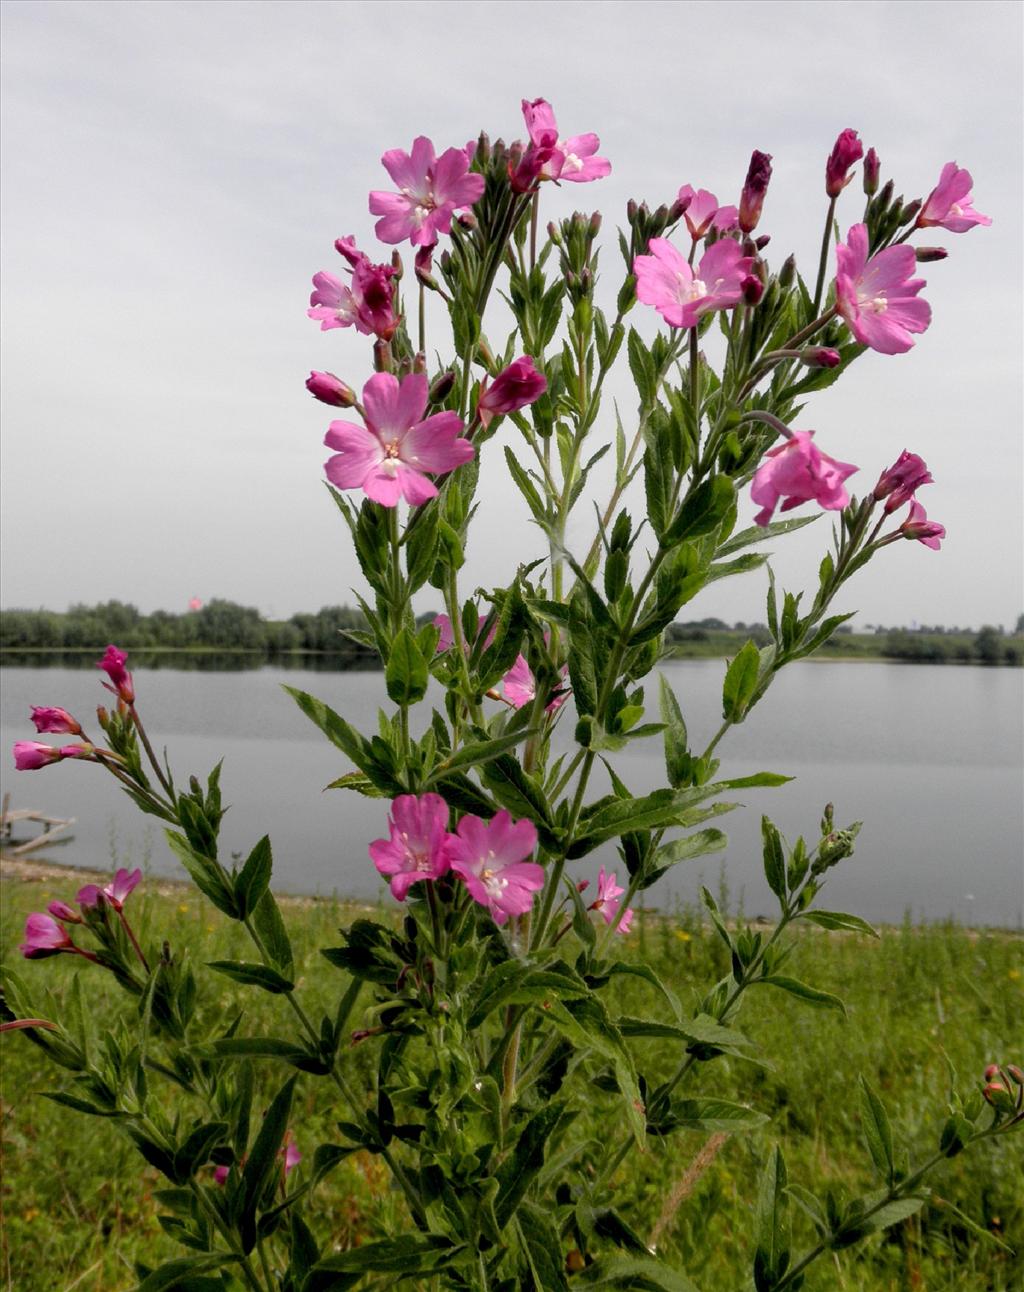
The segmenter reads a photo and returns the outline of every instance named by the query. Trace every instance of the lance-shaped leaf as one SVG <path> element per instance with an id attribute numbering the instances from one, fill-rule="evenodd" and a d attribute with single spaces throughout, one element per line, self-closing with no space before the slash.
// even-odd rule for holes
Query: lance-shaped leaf
<path id="1" fill-rule="evenodd" d="M 449 1238 L 426 1234 L 399 1234 L 385 1240 L 363 1244 L 339 1255 L 331 1257 L 315 1265 L 307 1277 L 303 1292 L 317 1292 L 355 1286 L 359 1279 L 348 1282 L 330 1281 L 326 1276 L 333 1275 L 377 1273 L 405 1276 L 430 1274 L 443 1269 L 464 1251 L 464 1246 L 453 1244 Z"/>
<path id="2" fill-rule="evenodd" d="M 242 1172 L 239 1202 L 239 1224 L 243 1247 L 247 1254 L 256 1243 L 256 1219 L 261 1200 L 277 1172 L 281 1169 L 278 1158 L 286 1133 L 297 1076 L 292 1076 L 277 1093 L 263 1119 L 257 1136 Z"/>
<path id="3" fill-rule="evenodd" d="M 735 486 L 728 476 L 720 474 L 700 483 L 686 498 L 664 536 L 663 543 L 664 547 L 671 547 L 684 540 L 690 540 L 716 531 L 735 504 Z"/>
<path id="4" fill-rule="evenodd" d="M 667 777 L 670 785 L 675 788 L 688 783 L 693 760 L 689 753 L 687 728 L 679 705 L 673 690 L 664 674 L 659 674 L 659 693 L 660 715 L 665 727 L 663 735 Z"/>
<path id="5" fill-rule="evenodd" d="M 528 1270 L 535 1287 L 546 1292 L 568 1292 L 562 1242 L 558 1227 L 550 1213 L 539 1206 L 527 1201 L 521 1205 L 516 1215 L 518 1234 Z"/>
<path id="6" fill-rule="evenodd" d="M 757 1243 L 754 1260 L 754 1281 L 757 1292 L 770 1292 L 788 1268 L 790 1253 L 790 1228 L 786 1210 L 786 1195 L 787 1173 L 781 1150 L 775 1146 L 760 1177 L 756 1209 Z"/>
<path id="7" fill-rule="evenodd" d="M 417 703 L 426 693 L 429 674 L 427 664 L 411 630 L 404 626 L 395 638 L 388 656 L 385 672 L 385 679 L 388 696 L 395 704 L 406 706 Z"/>
<path id="8" fill-rule="evenodd" d="M 245 919 L 255 908 L 268 888 L 272 873 L 272 853 L 269 837 L 265 835 L 254 847 L 241 871 L 234 879 L 234 895 L 239 914 L 238 918 Z"/>
<path id="9" fill-rule="evenodd" d="M 760 656 L 758 647 L 749 639 L 728 666 L 723 686 L 723 715 L 726 721 L 734 723 L 742 722 L 757 687 L 759 672 Z"/>
<path id="10" fill-rule="evenodd" d="M 763 850 L 763 864 L 766 881 L 771 891 L 781 900 L 786 897 L 786 871 L 784 851 L 780 834 L 777 828 L 766 816 L 762 816 L 761 826 Z"/>
<path id="11" fill-rule="evenodd" d="M 882 1101 L 865 1079 L 861 1076 L 860 1085 L 862 1131 L 870 1154 L 876 1168 L 890 1185 L 895 1181 L 895 1159 L 891 1125 Z"/>
<path id="12" fill-rule="evenodd" d="M 275 994 L 288 993 L 294 990 L 294 983 L 269 966 L 254 962 L 232 961 L 207 962 L 209 967 L 241 984 L 256 986 Z"/>
<path id="13" fill-rule="evenodd" d="M 877 939 L 881 936 L 868 922 L 857 916 L 843 912 L 837 912 L 821 910 L 809 910 L 800 913 L 796 918 L 805 920 L 825 929 L 859 932 Z"/>
<path id="14" fill-rule="evenodd" d="M 754 1130 L 763 1125 L 769 1120 L 767 1115 L 743 1105 L 724 1100 L 701 1098 L 672 1100 L 667 1116 L 658 1122 L 661 1133 L 682 1129 L 697 1130 L 707 1132 L 738 1132 Z"/>
<path id="15" fill-rule="evenodd" d="M 686 1276 L 653 1257 L 622 1254 L 599 1259 L 588 1266 L 574 1279 L 573 1286 L 585 1286 L 591 1288 L 619 1289 L 623 1292 L 638 1292 L 642 1289 L 646 1292 L 697 1292 L 697 1288 Z"/>
<path id="16" fill-rule="evenodd" d="M 543 1166 L 546 1143 L 561 1121 L 566 1109 L 565 1102 L 553 1102 L 545 1105 L 526 1122 L 513 1150 L 498 1171 L 498 1190 L 494 1206 L 498 1227 L 504 1228 L 517 1210 L 530 1185 Z"/>
<path id="17" fill-rule="evenodd" d="M 754 985 L 763 984 L 770 985 L 795 996 L 814 1007 L 834 1009 L 846 1016 L 846 1007 L 842 1000 L 834 995 L 811 987 L 793 978 L 784 975 L 772 974 L 766 977 L 754 980 Z"/>

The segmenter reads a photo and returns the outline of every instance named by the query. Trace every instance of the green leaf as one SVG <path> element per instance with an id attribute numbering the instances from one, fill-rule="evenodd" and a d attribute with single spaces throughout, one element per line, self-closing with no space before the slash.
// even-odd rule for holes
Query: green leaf
<path id="1" fill-rule="evenodd" d="M 677 996 L 662 981 L 650 966 L 636 962 L 616 962 L 603 968 L 602 974 L 610 977 L 618 975 L 624 975 L 638 977 L 645 981 L 659 992 L 668 1004 L 677 1020 L 681 1017 L 681 1008 Z"/>
<path id="2" fill-rule="evenodd" d="M 759 676 L 760 653 L 753 640 L 748 640 L 728 666 L 723 686 L 723 715 L 726 721 L 737 723 L 741 722 L 745 716 L 750 702 L 756 690 Z"/>
<path id="3" fill-rule="evenodd" d="M 732 778 L 718 783 L 712 788 L 716 790 L 770 787 L 777 787 L 792 781 L 793 777 L 781 774 L 762 771 L 744 777 Z"/>
<path id="4" fill-rule="evenodd" d="M 786 1213 L 786 1195 L 787 1173 L 781 1150 L 775 1146 L 760 1177 L 756 1209 L 757 1239 L 753 1271 L 756 1292 L 769 1292 L 781 1278 L 789 1264 L 790 1242 L 790 1227 Z"/>
<path id="5" fill-rule="evenodd" d="M 622 1289 L 626 1292 L 697 1292 L 695 1286 L 686 1276 L 652 1257 L 642 1257 L 638 1255 L 616 1255 L 602 1258 L 594 1262 L 574 1278 L 572 1286 L 581 1286 Z"/>
<path id="6" fill-rule="evenodd" d="M 272 892 L 267 889 L 253 911 L 251 920 L 264 949 L 275 967 L 287 978 L 293 974 L 294 962 L 290 940 L 278 906 Z"/>
<path id="7" fill-rule="evenodd" d="M 753 985 L 766 984 L 787 992 L 815 1007 L 835 1009 L 846 1016 L 846 1006 L 839 998 L 829 993 L 818 990 L 788 976 L 773 974 L 760 979 L 755 979 Z"/>
<path id="8" fill-rule="evenodd" d="M 255 846 L 234 882 L 234 894 L 239 913 L 238 918 L 245 919 L 255 908 L 268 888 L 272 872 L 272 852 L 269 837 L 265 835 Z"/>
<path id="9" fill-rule="evenodd" d="M 762 816 L 761 825 L 763 852 L 763 864 L 766 881 L 770 889 L 780 900 L 784 900 L 786 895 L 786 870 L 784 853 L 780 833 L 773 823 L 766 816 Z"/>
<path id="10" fill-rule="evenodd" d="M 138 1286 L 137 1292 L 177 1292 L 187 1286 L 190 1278 L 203 1272 L 220 1268 L 232 1262 L 235 1258 L 225 1253 L 212 1253 L 212 1254 L 183 1257 L 164 1263 L 146 1276 Z"/>
<path id="11" fill-rule="evenodd" d="M 709 1132 L 736 1132 L 753 1130 L 765 1124 L 769 1119 L 767 1115 L 740 1104 L 718 1099 L 695 1098 L 672 1100 L 668 1119 L 672 1129 L 688 1129 Z"/>
<path id="12" fill-rule="evenodd" d="M 660 846 L 654 854 L 654 863 L 659 869 L 659 875 L 671 866 L 709 853 L 723 850 L 727 845 L 727 837 L 722 831 L 715 828 L 708 828 L 669 842 Z"/>
<path id="13" fill-rule="evenodd" d="M 551 1002 L 546 1011 L 546 1015 L 554 1026 L 571 1042 L 580 1049 L 594 1051 L 612 1065 L 623 1100 L 630 1127 L 639 1146 L 643 1148 L 646 1126 L 645 1107 L 640 1092 L 633 1060 L 619 1033 L 600 1000 L 595 995 L 583 999 Z"/>
<path id="14" fill-rule="evenodd" d="M 284 977 L 274 969 L 260 963 L 237 961 L 216 961 L 207 963 L 210 968 L 244 985 L 253 985 L 275 994 L 291 992 L 294 988 L 294 983 Z"/>
<path id="15" fill-rule="evenodd" d="M 702 482 L 688 495 L 664 536 L 663 546 L 672 547 L 685 540 L 690 540 L 715 531 L 735 504 L 735 488 L 731 479 L 727 476 L 720 474 Z"/>
<path id="16" fill-rule="evenodd" d="M 799 914 L 796 918 L 806 920 L 825 929 L 849 931 L 863 933 L 877 939 L 881 936 L 869 923 L 857 916 L 845 913 L 820 910 L 808 910 Z"/>
<path id="17" fill-rule="evenodd" d="M 568 1292 L 568 1283 L 565 1276 L 562 1241 L 557 1225 L 549 1212 L 530 1202 L 526 1202 L 519 1208 L 516 1218 L 520 1241 L 534 1285 L 545 1292 Z"/>
<path id="18" fill-rule="evenodd" d="M 226 1037 L 193 1047 L 191 1052 L 201 1057 L 209 1057 L 229 1059 L 236 1058 L 279 1058 L 287 1061 L 302 1058 L 309 1058 L 309 1052 L 294 1041 L 269 1037 Z"/>
<path id="19" fill-rule="evenodd" d="M 175 1154 L 175 1165 L 177 1178 L 184 1181 L 191 1177 L 202 1166 L 207 1162 L 212 1151 L 219 1143 L 227 1141 L 230 1129 L 227 1122 L 211 1122 L 197 1127 L 189 1136 Z"/>
<path id="20" fill-rule="evenodd" d="M 441 778 L 458 770 L 477 767 L 489 762 L 528 739 L 538 734 L 539 728 L 532 729 L 522 728 L 514 732 L 505 734 L 492 739 L 475 741 L 465 745 L 437 765 L 423 788 L 427 789 Z"/>
<path id="21" fill-rule="evenodd" d="M 543 1166 L 545 1145 L 565 1114 L 566 1105 L 562 1102 L 552 1102 L 543 1106 L 525 1125 L 514 1148 L 497 1173 L 498 1191 L 494 1206 L 495 1214 L 499 1228 L 504 1228 L 515 1214 L 531 1183 Z"/>
<path id="22" fill-rule="evenodd" d="M 256 1215 L 262 1198 L 279 1170 L 278 1156 L 287 1131 L 295 1085 L 298 1079 L 297 1075 L 290 1077 L 278 1092 L 266 1113 L 242 1173 L 239 1224 L 243 1247 L 246 1253 L 252 1251 L 256 1241 Z"/>
<path id="23" fill-rule="evenodd" d="M 429 675 L 427 663 L 420 651 L 413 633 L 406 627 L 401 629 L 393 641 L 385 669 L 385 679 L 388 696 L 395 704 L 406 706 L 416 703 L 425 696 Z"/>
<path id="24" fill-rule="evenodd" d="M 860 1235 L 882 1230 L 907 1219 L 921 1209 L 927 1200 L 922 1197 L 909 1197 L 897 1199 L 886 1204 L 870 1216 L 854 1222 Z"/>
<path id="25" fill-rule="evenodd" d="M 745 529 L 734 535 L 726 542 L 716 549 L 715 558 L 724 557 L 740 551 L 744 548 L 796 530 L 814 522 L 824 513 L 819 513 L 813 515 L 773 522 L 766 526 L 755 525 Z"/>
<path id="26" fill-rule="evenodd" d="M 692 762 L 688 745 L 688 735 L 685 722 L 673 690 L 664 674 L 659 674 L 659 699 L 661 719 L 666 725 L 663 737 L 667 778 L 671 787 L 676 788 L 687 783 Z"/>
<path id="27" fill-rule="evenodd" d="M 197 887 L 216 907 L 231 918 L 238 918 L 237 905 L 228 876 L 216 860 L 203 856 L 195 851 L 184 836 L 172 830 L 166 830 L 165 835 L 170 846 Z"/>
<path id="28" fill-rule="evenodd" d="M 892 1131 L 888 1116 L 880 1098 L 862 1075 L 860 1079 L 861 1113 L 861 1124 L 868 1150 L 877 1169 L 890 1185 L 895 1181 L 895 1163 Z"/>
<path id="29" fill-rule="evenodd" d="M 466 1025 L 470 1030 L 477 1029 L 494 1010 L 512 1004 L 545 1004 L 547 1000 L 590 995 L 589 988 L 575 972 L 563 964 L 558 971 L 549 967 L 545 970 L 535 969 L 519 961 L 510 959 L 492 968 L 480 983 L 472 998 Z"/>

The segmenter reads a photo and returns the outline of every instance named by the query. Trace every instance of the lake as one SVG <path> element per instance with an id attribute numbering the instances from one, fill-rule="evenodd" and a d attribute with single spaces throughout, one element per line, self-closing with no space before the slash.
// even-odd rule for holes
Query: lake
<path id="1" fill-rule="evenodd" d="M 744 791 L 735 795 L 745 806 L 715 822 L 729 834 L 729 850 L 677 866 L 646 895 L 648 904 L 666 908 L 695 901 L 701 881 L 717 890 L 722 869 L 732 897 L 750 916 L 774 913 L 760 864 L 760 814 L 766 811 L 790 839 L 801 832 L 814 839 L 823 805 L 834 802 L 837 825 L 864 820 L 855 855 L 832 872 L 821 904 L 881 922 L 952 917 L 963 923 L 1020 927 L 1024 921 L 1024 672 L 1014 669 L 827 662 L 789 665 L 752 715 L 719 746 L 722 777 L 769 769 L 796 777 L 783 788 Z M 190 772 L 204 777 L 223 754 L 223 797 L 232 807 L 223 824 L 223 853 L 248 850 L 264 832 L 273 840 L 276 886 L 285 891 L 373 898 L 384 889 L 366 853 L 369 841 L 386 833 L 386 803 L 323 787 L 351 768 L 280 688 L 283 682 L 319 696 L 364 732 L 376 727 L 376 708 L 386 702 L 382 673 L 268 666 L 246 671 L 188 671 L 165 662 L 160 668 L 134 668 L 139 709 L 155 747 L 167 746 L 176 778 L 184 785 Z M 98 867 L 142 864 L 161 876 L 181 874 L 156 820 L 142 816 L 101 768 L 71 763 L 15 774 L 9 748 L 16 739 L 33 739 L 29 705 L 60 705 L 75 713 L 95 735 L 94 707 L 108 698 L 92 668 L 10 667 L 0 670 L 3 785 L 13 806 L 76 819 L 73 842 L 50 851 L 51 859 Z M 678 660 L 662 666 L 682 705 L 693 745 L 700 749 L 718 727 L 724 660 Z M 614 765 L 631 789 L 640 794 L 664 784 L 661 740 L 657 737 L 628 745 Z M 617 860 L 610 850 L 572 863 L 576 878 L 595 878 L 598 864 Z M 572 714 L 560 728 L 559 741 L 569 747 Z M 653 674 L 647 695 L 657 696 Z"/>

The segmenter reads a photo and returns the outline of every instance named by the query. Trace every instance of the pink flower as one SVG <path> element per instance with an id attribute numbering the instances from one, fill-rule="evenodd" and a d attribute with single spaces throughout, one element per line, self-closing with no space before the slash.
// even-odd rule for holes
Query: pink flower
<path id="1" fill-rule="evenodd" d="M 898 529 L 907 539 L 914 539 L 934 550 L 940 550 L 940 540 L 946 536 L 946 530 L 941 524 L 927 519 L 927 514 L 923 506 L 915 499 L 911 503 L 907 518 Z"/>
<path id="2" fill-rule="evenodd" d="M 687 203 L 686 208 L 683 214 L 691 236 L 695 241 L 703 237 L 710 227 L 724 232 L 736 228 L 738 224 L 738 209 L 734 206 L 719 207 L 717 197 L 710 192 L 702 189 L 696 191 L 687 183 L 678 190 L 677 200 L 680 204 Z"/>
<path id="3" fill-rule="evenodd" d="M 513 823 L 508 812 L 502 809 L 488 822 L 469 814 L 459 822 L 456 836 L 450 836 L 452 870 L 461 877 L 474 900 L 488 908 L 496 923 L 504 924 L 509 917 L 524 914 L 532 904 L 532 894 L 544 886 L 544 872 L 540 865 L 525 860 L 537 846 L 537 832 L 531 821 L 525 819 Z"/>
<path id="4" fill-rule="evenodd" d="M 451 648 L 454 642 L 454 635 L 451 620 L 448 615 L 442 613 L 435 616 L 431 623 L 439 629 L 439 637 L 435 653 L 441 653 Z M 496 621 L 484 643 L 485 647 L 490 645 L 496 636 L 497 628 Z M 478 615 L 477 635 L 486 621 L 487 615 Z M 469 649 L 470 643 L 464 640 L 463 645 L 465 651 Z"/>
<path id="5" fill-rule="evenodd" d="M 833 369 L 841 363 L 841 356 L 838 350 L 828 347 L 811 346 L 803 349 L 800 355 L 800 359 L 806 366 Z"/>
<path id="6" fill-rule="evenodd" d="M 308 317 L 321 321 L 321 331 L 351 326 L 364 335 L 375 335 L 382 339 L 389 339 L 397 328 L 399 320 L 394 308 L 392 279 L 396 271 L 390 265 L 373 265 L 365 255 L 357 253 L 359 258 L 354 262 L 350 287 L 328 271 L 321 271 L 314 275 Z"/>
<path id="7" fill-rule="evenodd" d="M 837 197 L 853 177 L 849 172 L 851 166 L 863 156 L 863 147 L 856 131 L 851 129 L 845 129 L 839 135 L 826 164 L 826 192 L 829 197 Z"/>
<path id="8" fill-rule="evenodd" d="M 332 373 L 313 370 L 305 384 L 310 393 L 319 401 L 329 405 L 341 407 L 351 407 L 355 402 L 355 394 L 349 387 Z"/>
<path id="9" fill-rule="evenodd" d="M 904 450 L 894 464 L 882 473 L 873 491 L 873 496 L 876 501 L 887 499 L 884 510 L 886 514 L 890 514 L 912 499 L 914 494 L 918 488 L 934 481 L 924 461 L 917 455 Z"/>
<path id="10" fill-rule="evenodd" d="M 40 707 L 32 706 L 31 711 L 31 719 L 35 726 L 37 733 L 62 734 L 78 735 L 83 730 L 77 720 L 64 709 L 57 707 Z"/>
<path id="11" fill-rule="evenodd" d="M 484 383 L 480 393 L 477 409 L 481 423 L 486 428 L 494 417 L 516 411 L 535 402 L 547 389 L 546 377 L 535 369 L 533 357 L 526 355 L 516 360 L 502 371 L 490 386 Z"/>
<path id="12" fill-rule="evenodd" d="M 220 1165 L 214 1168 L 214 1179 L 217 1185 L 223 1187 L 227 1182 L 230 1172 L 230 1168 L 225 1165 Z"/>
<path id="13" fill-rule="evenodd" d="M 931 310 L 927 302 L 916 297 L 925 284 L 924 280 L 914 278 L 916 260 L 913 248 L 905 244 L 886 248 L 868 259 L 868 229 L 861 223 L 850 227 L 846 244 L 839 243 L 837 250 L 836 301 L 839 312 L 858 341 L 881 353 L 892 354 L 907 352 L 914 344 L 911 334 L 923 332 L 930 324 Z"/>
<path id="14" fill-rule="evenodd" d="M 60 749 L 42 742 L 30 741 L 19 741 L 14 743 L 13 750 L 16 770 L 36 770 L 55 762 L 60 761 L 63 755 Z"/>
<path id="15" fill-rule="evenodd" d="M 119 868 L 110 884 L 102 888 L 93 884 L 83 886 L 76 895 L 76 901 L 83 907 L 97 907 L 102 899 L 109 903 L 115 911 L 120 912 L 127 898 L 142 879 L 142 871 L 138 868 L 131 872 L 124 868 Z"/>
<path id="16" fill-rule="evenodd" d="M 927 199 L 916 221 L 916 227 L 940 226 L 952 232 L 965 232 L 978 225 L 990 226 L 991 218 L 973 209 L 972 178 L 967 170 L 959 169 L 955 162 L 949 162 L 943 167 L 938 183 Z"/>
<path id="17" fill-rule="evenodd" d="M 340 489 L 362 488 L 368 497 L 386 507 L 396 506 L 401 496 L 411 505 L 419 505 L 438 495 L 437 487 L 423 472 L 446 473 L 473 458 L 473 447 L 467 439 L 457 438 L 464 425 L 456 413 L 444 411 L 422 420 L 430 394 L 425 374 L 408 374 L 401 382 L 389 373 L 376 373 L 363 387 L 366 426 L 342 421 L 333 421 L 323 442 L 339 452 L 324 464 L 328 479 Z"/>
<path id="18" fill-rule="evenodd" d="M 655 307 L 669 325 L 676 327 L 693 327 L 705 312 L 733 307 L 742 300 L 742 284 L 753 264 L 753 257 L 744 256 L 739 245 L 731 239 L 723 239 L 713 244 L 703 255 L 695 272 L 674 245 L 664 238 L 654 238 L 649 243 L 650 254 L 636 256 L 633 269 L 637 279 L 637 296 L 640 301 Z"/>
<path id="19" fill-rule="evenodd" d="M 403 795 L 393 800 L 389 820 L 390 838 L 377 840 L 370 844 L 369 852 L 375 866 L 382 875 L 389 876 L 391 892 L 397 900 L 404 901 L 411 885 L 425 879 L 437 880 L 450 869 L 450 837 L 447 833 L 449 810 L 444 800 L 434 792 L 419 796 Z"/>
<path id="20" fill-rule="evenodd" d="M 48 904 L 47 911 L 55 918 L 61 921 L 71 923 L 83 923 L 81 916 L 72 908 L 62 901 L 56 900 Z"/>
<path id="21" fill-rule="evenodd" d="M 302 1159 L 302 1155 L 295 1142 L 290 1128 L 286 1133 L 284 1143 L 281 1152 L 283 1156 L 284 1172 L 286 1176 L 295 1168 Z"/>
<path id="22" fill-rule="evenodd" d="M 194 596 L 189 599 L 188 606 L 189 612 L 196 613 L 202 610 L 203 606 L 203 601 L 198 597 Z"/>
<path id="23" fill-rule="evenodd" d="M 440 233 L 449 233 L 453 212 L 476 202 L 483 194 L 485 183 L 483 175 L 468 172 L 470 163 L 464 149 L 450 148 L 436 159 L 432 142 L 422 135 L 413 142 L 411 155 L 399 149 L 390 150 L 382 156 L 382 163 L 399 190 L 397 193 L 374 191 L 369 195 L 369 211 L 382 217 L 375 226 L 376 235 L 381 242 L 396 244 L 408 238 L 415 247 L 435 244 Z"/>
<path id="24" fill-rule="evenodd" d="M 781 510 L 787 511 L 807 501 L 814 500 L 825 509 L 838 510 L 848 506 L 849 498 L 843 482 L 859 468 L 840 462 L 820 452 L 812 442 L 814 431 L 794 431 L 792 438 L 770 450 L 753 478 L 751 493 L 753 501 L 763 507 L 754 519 L 759 526 L 768 524 L 780 499 L 785 498 Z"/>
<path id="25" fill-rule="evenodd" d="M 542 178 L 575 182 L 588 182 L 607 176 L 611 171 L 611 163 L 606 159 L 595 155 L 600 145 L 599 137 L 592 133 L 562 139 L 559 135 L 553 110 L 546 100 L 540 98 L 532 101 L 522 100 L 522 111 L 533 149 L 547 150 L 549 154 L 539 173 Z"/>
<path id="26" fill-rule="evenodd" d="M 109 644 L 102 659 L 96 663 L 96 667 L 106 672 L 112 684 L 103 683 L 104 688 L 117 695 L 126 704 L 133 705 L 135 696 L 131 674 L 125 668 L 127 653 Z"/>
<path id="27" fill-rule="evenodd" d="M 41 958 L 74 948 L 74 944 L 64 928 L 48 914 L 32 913 L 26 919 L 24 934 L 25 940 L 18 948 L 25 958 Z"/>
<path id="28" fill-rule="evenodd" d="M 606 924 L 612 924 L 619 910 L 621 895 L 626 891 L 617 884 L 614 872 L 606 873 L 602 866 L 599 870 L 597 900 L 589 907 L 599 911 Z M 625 911 L 616 928 L 616 932 L 624 935 L 628 933 L 635 913 L 630 907 Z"/>
<path id="29" fill-rule="evenodd" d="M 525 657 L 520 653 L 503 679 L 503 695 L 513 708 L 518 709 L 533 701 L 536 695 L 536 680 Z M 564 703 L 567 697 L 566 693 L 556 692 L 546 707 L 546 712 L 553 713 Z M 562 676 L 566 675 L 566 669 L 563 665 Z"/>
<path id="30" fill-rule="evenodd" d="M 739 227 L 745 233 L 750 233 L 756 226 L 759 221 L 767 188 L 772 174 L 771 155 L 755 150 L 753 151 L 746 178 L 742 191 L 738 214 Z"/>

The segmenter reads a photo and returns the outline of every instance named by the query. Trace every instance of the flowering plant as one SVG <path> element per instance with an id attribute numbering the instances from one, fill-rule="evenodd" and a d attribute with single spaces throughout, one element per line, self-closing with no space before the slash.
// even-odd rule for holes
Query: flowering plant
<path id="1" fill-rule="evenodd" d="M 303 1004 L 287 928 L 271 890 L 272 845 L 262 838 L 239 868 L 219 858 L 220 769 L 182 789 L 147 737 L 124 652 L 111 645 L 100 663 L 117 708 L 99 710 L 100 742 L 63 708 L 34 708 L 37 731 L 78 737 L 78 744 L 17 743 L 16 764 L 27 771 L 70 757 L 112 773 L 139 807 L 166 823 L 169 844 L 199 891 L 249 936 L 254 958 L 207 965 L 239 988 L 278 995 L 289 1036 L 248 1035 L 242 1013 L 227 1028 L 196 1008 L 201 979 L 179 949 L 144 947 L 125 913 L 138 870 L 29 917 L 21 950 L 29 960 L 70 954 L 114 975 L 137 1006 L 96 1050 L 84 1012 L 46 1018 L 27 976 L 8 976 L 5 1021 L 74 1075 L 60 1099 L 79 1111 L 109 1118 L 167 1180 L 162 1221 L 188 1254 L 140 1274 L 142 1292 L 173 1288 L 305 1292 L 400 1283 L 493 1292 L 599 1287 L 682 1289 L 693 1285 L 650 1250 L 616 1200 L 617 1169 L 636 1152 L 660 1153 L 678 1130 L 741 1133 L 766 1120 L 760 1110 L 703 1093 L 714 1064 L 758 1061 L 737 1017 L 752 988 L 773 988 L 814 1006 L 843 1009 L 836 997 L 787 973 L 791 924 L 872 934 L 862 919 L 816 905 L 832 868 L 853 852 L 859 824 L 838 828 L 830 804 L 815 835 L 789 843 L 763 818 L 764 876 L 780 907 L 774 929 L 730 927 L 707 890 L 702 898 L 728 956 L 729 972 L 682 1004 L 676 988 L 619 950 L 637 917 L 634 902 L 673 866 L 725 846 L 717 820 L 737 790 L 784 783 L 779 774 L 722 775 L 716 751 L 788 664 L 813 654 L 850 615 L 831 611 L 843 585 L 890 543 L 909 539 L 937 549 L 944 534 L 915 496 L 932 478 L 920 456 L 904 449 L 859 499 L 847 487 L 858 468 L 824 451 L 850 451 L 802 425 L 803 402 L 867 353 L 904 353 L 932 320 L 915 267 L 946 252 L 909 243 L 921 227 L 961 232 L 989 221 L 973 209 L 970 176 L 950 162 L 926 201 L 903 202 L 881 178 L 874 149 L 863 160 L 864 211 L 841 240 L 835 211 L 864 153 L 855 131 L 843 131 L 825 165 L 827 220 L 813 289 L 790 257 L 771 269 L 761 227 L 773 159 L 756 150 L 734 207 L 687 183 L 657 211 L 631 202 L 618 241 L 625 263 L 612 314 L 597 305 L 599 213 L 539 224 L 544 191 L 562 182 L 593 183 L 611 171 L 594 134 L 563 137 L 547 101 L 523 101 L 526 141 L 436 148 L 423 136 L 381 159 L 395 188 L 369 195 L 379 240 L 414 250 L 377 265 L 349 236 L 336 240 L 343 271 L 316 273 L 308 313 L 326 331 L 349 327 L 372 339 L 373 373 L 356 389 L 330 372 L 314 371 L 306 383 L 315 399 L 346 412 L 326 430 L 328 485 L 349 531 L 366 584 L 359 640 L 380 653 L 390 708 L 366 734 L 311 694 L 288 690 L 347 763 L 335 786 L 379 802 L 381 830 L 368 855 L 404 912 L 391 922 L 357 919 L 323 955 L 337 977 L 335 1009 L 316 1019 Z M 911 1167 L 876 1093 L 865 1085 L 861 1120 L 880 1188 L 846 1203 L 789 1182 L 780 1148 L 763 1164 L 752 1280 L 759 1292 L 799 1289 L 807 1266 L 927 1206 L 926 1172 L 937 1162 L 1024 1124 L 1024 1073 L 1008 1065 L 954 1101 L 929 1159 Z M 657 671 L 667 625 L 712 581 L 765 569 L 769 643 L 747 642 L 723 673 L 721 726 L 704 748 L 692 744 L 680 699 Z M 482 458 L 502 430 L 506 473 L 547 542 L 547 557 L 519 569 L 510 585 L 467 594 L 460 586 Z M 389 1236 L 333 1255 L 317 1225 L 316 1185 L 357 1149 L 381 1157 L 405 1206 Z M 760 547 L 818 518 L 774 516 L 812 503 L 836 514 L 832 540 L 809 598 L 778 589 Z M 298 1081 L 332 1082 L 340 1118 L 338 1142 L 304 1143 L 293 1103 Z M 588 546 L 574 552 L 566 534 L 599 459 L 611 452 L 615 475 Z M 665 787 L 635 795 L 615 763 L 627 744 L 647 740 L 664 746 Z M 636 387 L 635 423 L 610 430 L 602 389 L 621 355 Z M 452 362 L 430 370 L 426 302 L 431 295 L 447 310 Z M 513 325 L 503 345 L 484 333 L 484 317 L 500 280 Z M 653 1002 L 641 1016 L 623 1014 L 614 989 L 624 977 L 640 979 Z M 791 1251 L 789 1206 L 808 1213 L 818 1239 L 802 1252 Z M 648 1038 L 675 1047 L 670 1076 L 644 1071 Z M 418 621 L 411 598 L 429 584 L 445 611 Z M 645 493 L 640 521 L 622 502 L 639 476 Z M 266 1116 L 251 1118 L 256 1080 L 269 1083 Z M 610 1131 L 590 1135 L 580 1114 L 596 1108 Z M 648 307 L 648 340 L 625 320 Z M 738 527 L 747 490 L 757 515 Z M 173 1115 L 155 1085 L 175 1093 Z"/>

